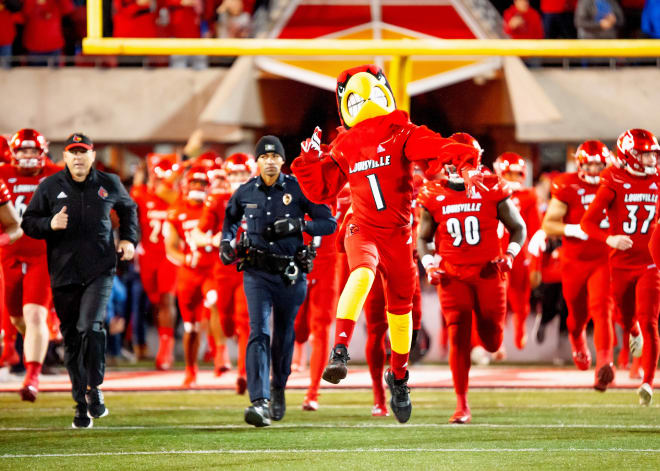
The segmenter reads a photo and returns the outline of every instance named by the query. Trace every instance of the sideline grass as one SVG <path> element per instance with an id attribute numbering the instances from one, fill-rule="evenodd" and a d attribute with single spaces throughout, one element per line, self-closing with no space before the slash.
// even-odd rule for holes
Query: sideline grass
<path id="1" fill-rule="evenodd" d="M 223 392 L 106 393 L 106 402 L 110 410 L 110 416 L 95 421 L 95 428 L 90 430 L 72 430 L 73 404 L 68 394 L 42 394 L 34 405 L 21 403 L 15 394 L 0 394 L 0 469 L 52 470 L 56 468 L 101 470 L 134 469 L 286 469 L 371 470 L 390 468 L 415 469 L 510 469 L 514 467 L 544 469 L 660 469 L 660 407 L 639 408 L 634 391 L 613 390 L 603 394 L 587 390 L 473 390 L 470 395 L 474 423 L 466 426 L 450 426 L 445 423 L 453 411 L 453 391 L 414 389 L 412 393 L 413 415 L 408 425 L 399 425 L 393 417 L 375 419 L 370 416 L 371 391 L 324 391 L 319 412 L 303 412 L 300 407 L 304 392 L 287 392 L 287 414 L 283 421 L 265 429 L 256 429 L 245 424 L 241 415 L 248 399 Z"/>

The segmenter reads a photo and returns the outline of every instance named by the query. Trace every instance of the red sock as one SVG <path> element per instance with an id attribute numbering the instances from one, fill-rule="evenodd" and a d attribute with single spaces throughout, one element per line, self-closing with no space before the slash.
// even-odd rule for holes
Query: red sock
<path id="1" fill-rule="evenodd" d="M 38 362 L 26 362 L 25 365 L 26 369 L 25 380 L 26 383 L 38 382 L 38 378 L 42 368 L 42 363 Z"/>
<path id="2" fill-rule="evenodd" d="M 635 337 L 639 335 L 640 331 L 640 328 L 638 323 L 636 322 L 634 322 L 630 330 L 629 334 Z M 628 340 L 624 338 L 624 343 L 626 343 L 625 340 Z"/>
<path id="3" fill-rule="evenodd" d="M 449 341 L 450 345 L 449 352 L 449 363 L 452 374 L 455 392 L 457 397 L 466 395 L 468 388 L 468 382 L 470 366 L 470 350 L 471 336 L 470 325 L 469 324 L 452 324 L 448 326 Z"/>
<path id="4" fill-rule="evenodd" d="M 354 330 L 356 323 L 354 320 L 338 318 L 336 320 L 335 345 L 342 344 L 348 347 L 350 343 Z"/>
<path id="5" fill-rule="evenodd" d="M 385 332 L 379 333 L 369 332 L 367 336 L 366 349 L 365 347 L 366 359 L 372 381 L 372 387 L 374 398 L 374 404 L 382 405 L 385 404 L 385 393 L 382 379 L 386 359 L 386 355 L 384 342 L 385 338 L 384 336 Z"/>
<path id="6" fill-rule="evenodd" d="M 310 385 L 306 396 L 310 400 L 317 400 L 321 377 L 324 369 L 327 363 L 327 356 L 329 340 L 329 325 L 314 329 L 313 336 L 311 340 L 310 368 Z"/>
<path id="7" fill-rule="evenodd" d="M 409 353 L 401 354 L 392 351 L 391 354 L 390 365 L 391 363 L 391 369 L 394 375 L 395 379 L 402 379 L 405 377 L 408 365 Z"/>
<path id="8" fill-rule="evenodd" d="M 160 337 L 173 337 L 174 335 L 174 328 L 172 327 L 158 327 L 159 338 Z"/>
<path id="9" fill-rule="evenodd" d="M 641 365 L 644 372 L 643 378 L 643 382 L 653 386 L 655 371 L 657 367 L 660 350 L 660 337 L 658 331 L 658 326 L 657 322 L 645 322 L 643 324 L 643 334 L 644 338 L 643 353 L 641 359 Z"/>

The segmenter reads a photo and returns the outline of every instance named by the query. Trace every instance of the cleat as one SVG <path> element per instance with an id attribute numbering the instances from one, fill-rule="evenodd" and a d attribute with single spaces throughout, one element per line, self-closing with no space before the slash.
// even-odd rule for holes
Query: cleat
<path id="1" fill-rule="evenodd" d="M 586 338 L 586 332 L 583 331 L 580 336 L 576 341 L 569 334 L 569 340 L 571 344 L 573 362 L 579 370 L 587 370 L 590 368 L 591 360 L 591 356 L 589 351 L 587 347 Z"/>
<path id="2" fill-rule="evenodd" d="M 634 336 L 633 337 L 633 333 L 629 334 L 629 347 L 631 355 L 634 358 L 641 357 L 644 343 L 643 338 L 641 330 L 638 335 Z"/>
<path id="3" fill-rule="evenodd" d="M 409 377 L 409 373 L 407 370 L 405 376 L 402 380 L 397 380 L 392 372 L 388 369 L 385 375 L 385 381 L 389 388 L 391 394 L 390 407 L 396 418 L 401 423 L 406 423 L 409 419 L 411 415 L 412 407 L 407 384 Z"/>
<path id="4" fill-rule="evenodd" d="M 306 396 L 302 404 L 302 410 L 305 411 L 316 411 L 320 408 L 319 407 L 318 401 L 314 400 L 309 400 Z"/>
<path id="5" fill-rule="evenodd" d="M 652 401 L 653 391 L 651 387 L 648 383 L 644 383 L 638 388 L 637 393 L 639 397 L 639 404 L 643 406 L 649 406 Z"/>
<path id="6" fill-rule="evenodd" d="M 251 406 L 245 409 L 244 418 L 247 423 L 256 427 L 263 427 L 271 425 L 270 414 L 268 400 L 264 399 L 254 400 Z"/>
<path id="7" fill-rule="evenodd" d="M 88 408 L 86 402 L 79 402 L 76 406 L 76 410 L 72 424 L 72 428 L 76 429 L 91 428 L 93 427 L 93 421 L 88 415 Z"/>
<path id="8" fill-rule="evenodd" d="M 491 360 L 491 356 L 489 352 L 487 352 L 485 348 L 481 346 L 476 346 L 471 349 L 470 358 L 473 365 L 481 366 L 485 366 L 489 365 Z"/>
<path id="9" fill-rule="evenodd" d="M 102 391 L 98 388 L 92 388 L 86 392 L 87 409 L 87 413 L 90 418 L 96 418 L 96 419 L 107 416 L 109 414 L 109 410 L 106 408 Z"/>
<path id="10" fill-rule="evenodd" d="M 280 421 L 284 416 L 286 411 L 285 390 L 284 388 L 279 388 L 271 387 L 270 417 L 275 421 Z"/>
<path id="11" fill-rule="evenodd" d="M 247 387 L 247 382 L 245 377 L 241 376 L 240 375 L 237 379 L 236 384 L 236 390 L 237 394 L 242 395 L 244 395 L 246 391 Z"/>
<path id="12" fill-rule="evenodd" d="M 155 365 L 157 370 L 164 371 L 169 370 L 172 366 L 174 359 L 173 360 L 174 337 L 166 336 L 160 337 L 160 343 L 158 352 L 155 361 Z"/>
<path id="13" fill-rule="evenodd" d="M 329 362 L 324 371 L 322 377 L 324 380 L 333 384 L 337 384 L 347 376 L 347 362 L 350 358 L 347 352 L 347 348 L 342 344 L 337 344 L 332 350 Z"/>
<path id="14" fill-rule="evenodd" d="M 449 423 L 454 424 L 467 424 L 471 422 L 471 413 L 469 409 L 457 409 L 449 420 Z"/>
<path id="15" fill-rule="evenodd" d="M 25 384 L 19 391 L 22 401 L 35 402 L 38 394 L 38 389 L 34 385 L 30 384 Z"/>
<path id="16" fill-rule="evenodd" d="M 231 367 L 226 365 L 222 365 L 214 368 L 214 373 L 215 377 L 219 377 L 223 375 L 225 373 L 231 370 Z"/>
<path id="17" fill-rule="evenodd" d="M 385 404 L 375 404 L 372 409 L 371 413 L 372 417 L 389 417 L 389 413 L 387 408 Z"/>
<path id="18" fill-rule="evenodd" d="M 194 368 L 186 368 L 185 373 L 184 382 L 183 380 L 182 387 L 185 388 L 189 388 L 197 386 L 197 369 L 196 367 Z"/>
<path id="19" fill-rule="evenodd" d="M 608 363 L 598 368 L 596 375 L 596 381 L 594 385 L 594 389 L 601 392 L 605 392 L 610 384 L 614 381 L 615 376 L 613 364 L 612 363 Z"/>

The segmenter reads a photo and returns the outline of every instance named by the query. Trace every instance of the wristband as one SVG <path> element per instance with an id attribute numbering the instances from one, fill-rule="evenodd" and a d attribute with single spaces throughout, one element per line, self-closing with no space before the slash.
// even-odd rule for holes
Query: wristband
<path id="1" fill-rule="evenodd" d="M 520 253 L 521 249 L 521 245 L 515 242 L 510 242 L 508 245 L 507 249 L 507 253 L 511 254 L 514 258 Z"/>
<path id="2" fill-rule="evenodd" d="M 435 260 L 434 256 L 430 254 L 427 254 L 422 257 L 421 262 L 425 270 L 428 270 L 428 267 L 433 264 Z"/>
<path id="3" fill-rule="evenodd" d="M 8 233 L 3 233 L 1 234 L 0 235 L 0 247 L 3 247 L 10 244 L 11 243 L 11 239 Z"/>

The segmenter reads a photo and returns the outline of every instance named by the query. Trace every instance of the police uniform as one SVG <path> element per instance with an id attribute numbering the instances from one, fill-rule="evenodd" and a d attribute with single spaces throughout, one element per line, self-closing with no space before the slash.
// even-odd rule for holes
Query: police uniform
<path id="1" fill-rule="evenodd" d="M 232 196 L 226 209 L 222 238 L 225 242 L 234 239 L 241 220 L 245 217 L 247 229 L 239 247 L 239 269 L 244 269 L 244 287 L 248 305 L 250 324 L 250 334 L 247 349 L 246 362 L 248 389 L 251 402 L 271 399 L 271 389 L 280 391 L 282 395 L 289 375 L 294 343 L 294 320 L 306 294 L 306 276 L 299 256 L 303 245 L 302 230 L 313 236 L 331 234 L 336 228 L 336 222 L 328 206 L 311 203 L 304 195 L 295 176 L 280 174 L 273 186 L 267 186 L 259 175 L 239 187 Z M 271 235 L 276 220 L 284 219 L 302 224 L 300 229 L 279 237 Z M 270 318 L 273 311 L 273 332 L 271 345 Z M 302 223 L 305 214 L 312 219 Z M 269 378 L 272 361 L 272 385 Z"/>

